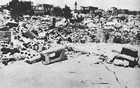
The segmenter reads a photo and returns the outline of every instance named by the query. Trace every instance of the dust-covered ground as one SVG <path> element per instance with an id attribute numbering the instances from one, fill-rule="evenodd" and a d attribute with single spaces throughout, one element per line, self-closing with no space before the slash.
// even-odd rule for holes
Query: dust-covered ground
<path id="1" fill-rule="evenodd" d="M 68 52 L 68 60 L 51 64 L 46 66 L 41 63 L 41 62 L 30 65 L 22 61 L 18 61 L 14 63 L 2 67 L 2 65 L 1 64 L 0 73 L 0 88 L 140 88 L 140 78 L 139 73 L 140 75 L 140 70 L 139 68 L 123 67 L 116 66 L 112 64 L 109 64 L 105 62 L 96 64 L 101 61 L 98 54 L 103 54 L 108 56 L 108 59 L 112 59 L 115 53 L 111 52 L 112 50 L 116 50 L 120 51 L 123 46 L 129 46 L 131 45 L 111 44 L 107 44 L 101 43 L 103 44 L 70 44 L 68 45 L 78 50 L 87 52 L 89 53 L 78 54 L 80 53 L 75 53 Z M 140 50 L 140 47 L 136 46 L 131 46 L 139 50 Z"/>

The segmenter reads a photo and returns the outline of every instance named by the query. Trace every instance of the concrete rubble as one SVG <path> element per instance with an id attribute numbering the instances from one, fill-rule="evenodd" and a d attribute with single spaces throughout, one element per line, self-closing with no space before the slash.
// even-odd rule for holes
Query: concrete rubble
<path id="1" fill-rule="evenodd" d="M 11 78 L 13 83 L 8 83 L 9 87 L 4 83 L 9 81 L 7 80 L 4 81 L 0 80 L 0 85 L 3 85 L 2 88 L 23 88 L 27 87 L 36 88 L 44 88 L 49 87 L 53 88 L 57 87 L 64 88 L 139 88 L 140 77 L 136 75 L 140 70 L 140 46 L 140 15 L 132 16 L 126 15 L 128 22 L 120 20 L 118 15 L 118 17 L 112 17 L 108 18 L 104 17 L 100 18 L 96 18 L 84 17 L 78 21 L 72 20 L 68 21 L 61 17 L 45 16 L 38 16 L 26 17 L 18 22 L 14 21 L 12 18 L 6 19 L 2 19 L 7 21 L 1 21 L 0 30 L 0 66 L 4 73 L 0 69 L 0 75 L 1 79 L 6 79 Z M 36 62 L 42 62 L 45 66 L 41 65 Z M 22 77 L 18 75 L 16 75 L 21 73 Z M 23 84 L 27 84 L 27 86 L 23 86 Z M 31 71 L 27 71 L 26 68 Z M 51 83 L 47 82 L 51 80 Z M 28 76 L 32 74 L 29 78 Z M 22 63 L 24 62 L 29 64 Z M 11 77 L 14 76 L 15 78 Z M 47 79 L 48 81 L 44 80 Z M 50 71 L 47 70 L 50 69 Z"/>

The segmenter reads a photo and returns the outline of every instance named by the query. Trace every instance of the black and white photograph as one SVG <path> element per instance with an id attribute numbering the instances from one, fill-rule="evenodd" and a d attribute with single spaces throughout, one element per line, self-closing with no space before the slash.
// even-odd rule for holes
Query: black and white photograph
<path id="1" fill-rule="evenodd" d="M 140 0 L 0 0 L 0 88 L 140 88 Z"/>

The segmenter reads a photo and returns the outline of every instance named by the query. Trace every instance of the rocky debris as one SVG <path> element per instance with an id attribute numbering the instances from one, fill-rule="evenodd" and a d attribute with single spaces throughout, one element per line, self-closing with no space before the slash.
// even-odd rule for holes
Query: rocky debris
<path id="1" fill-rule="evenodd" d="M 118 55 L 114 56 L 114 58 L 109 62 L 114 62 L 116 66 L 117 65 L 120 66 L 118 65 L 122 66 L 126 66 L 127 68 L 127 66 L 134 67 L 139 65 L 138 60 L 139 62 L 138 51 L 132 48 L 128 47 L 123 47 L 121 51 Z M 115 62 L 115 61 L 116 59 L 120 61 L 122 62 L 116 63 Z"/>
<path id="2" fill-rule="evenodd" d="M 50 87 L 46 83 L 52 86 L 57 85 L 55 81 L 56 81 L 60 84 L 64 85 L 64 87 L 84 87 L 86 88 L 90 86 L 93 87 L 104 87 L 125 88 L 130 87 L 130 83 L 134 86 L 139 84 L 137 82 L 132 84 L 126 76 L 124 80 L 123 79 L 126 74 L 128 76 L 133 76 L 128 74 L 132 72 L 128 69 L 132 69 L 134 73 L 140 66 L 140 62 L 139 57 L 140 53 L 139 44 L 139 31 L 138 21 L 134 19 L 128 22 L 124 22 L 120 21 L 117 17 L 113 17 L 110 22 L 110 18 L 90 18 L 86 17 L 82 19 L 72 20 L 68 21 L 63 18 L 59 17 L 58 18 L 49 16 L 47 16 L 51 19 L 44 19 L 46 18 L 39 19 L 39 17 L 35 16 L 32 17 L 28 16 L 28 19 L 15 22 L 11 17 L 10 19 L 14 21 L 6 22 L 2 23 L 0 30 L 0 59 L 1 65 L 0 67 L 4 67 L 6 75 L 12 73 L 5 69 L 13 69 L 18 69 L 20 75 L 23 72 L 25 75 L 22 76 L 26 78 L 22 80 L 28 83 L 27 80 L 31 81 L 34 85 L 42 86 L 43 82 L 45 86 Z M 33 73 L 33 77 L 31 79 L 27 79 L 26 75 L 31 74 Z M 42 64 L 49 66 L 44 67 L 36 62 L 42 62 Z M 26 72 L 23 71 L 27 69 L 33 71 L 33 72 L 28 71 Z M 132 25 L 131 21 L 138 23 Z M 32 65 L 23 64 L 22 62 L 25 62 Z M 51 85 L 46 79 L 52 81 Z M 14 76 L 10 74 L 7 78 Z M 35 80 L 39 83 L 37 84 L 32 80 Z M 139 81 L 139 76 L 137 80 L 135 76 L 135 80 Z M 15 77 L 19 78 L 14 72 Z M 53 64 L 56 62 L 60 62 L 61 63 Z M 21 81 L 18 86 L 22 85 Z M 18 79 L 13 82 L 20 81 Z M 39 75 L 43 78 L 39 78 L 38 74 Z M 63 74 L 65 75 L 60 75 L 60 73 Z M 65 60 L 68 61 L 61 62 Z M 126 70 L 128 73 L 125 73 Z M 9 83 L 10 85 L 15 86 Z M 119 68 L 122 67 L 123 69 Z M 134 79 L 133 77 L 130 78 Z M 10 79 L 14 80 L 13 78 Z M 35 63 L 37 64 L 33 65 Z M 123 73 L 119 72 L 125 72 Z"/>
<path id="3" fill-rule="evenodd" d="M 23 88 L 27 87 L 36 88 L 44 88 L 48 87 L 55 88 L 55 87 L 59 88 L 86 88 L 90 87 L 95 88 L 139 88 L 140 77 L 138 76 L 140 64 L 140 47 L 139 49 L 140 41 L 140 26 L 139 15 L 131 16 L 126 14 L 125 18 L 129 21 L 123 21 L 121 15 L 115 16 L 108 15 L 108 17 L 87 17 L 74 17 L 67 20 L 63 17 L 45 16 L 25 16 L 17 22 L 9 16 L 9 19 L 5 19 L 5 17 L 1 15 L 0 20 L 0 74 L 0 84 L 2 88 Z M 42 65 L 36 62 L 42 62 Z M 68 60 L 63 62 L 61 61 L 68 59 Z"/>

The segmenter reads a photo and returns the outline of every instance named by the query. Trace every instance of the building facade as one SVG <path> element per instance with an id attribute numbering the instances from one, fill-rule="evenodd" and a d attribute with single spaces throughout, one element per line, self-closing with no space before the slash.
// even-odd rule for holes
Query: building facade
<path id="1" fill-rule="evenodd" d="M 53 9 L 53 5 L 49 4 L 38 4 L 34 7 L 34 11 L 35 15 L 39 15 L 50 14 Z"/>

